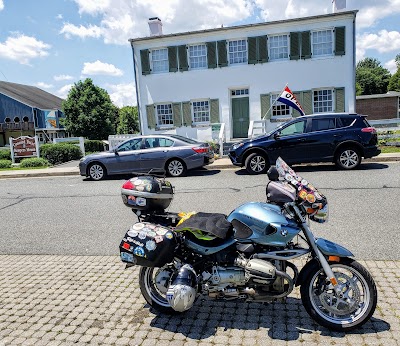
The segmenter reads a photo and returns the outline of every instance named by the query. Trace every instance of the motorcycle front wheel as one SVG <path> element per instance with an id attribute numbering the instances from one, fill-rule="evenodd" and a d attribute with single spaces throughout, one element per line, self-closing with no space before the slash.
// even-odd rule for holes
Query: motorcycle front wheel
<path id="1" fill-rule="evenodd" d="M 301 286 L 300 291 L 303 304 L 306 310 L 315 321 L 326 328 L 337 331 L 349 331 L 359 327 L 369 320 L 375 310 L 377 302 L 377 291 L 375 283 L 368 271 L 360 264 L 354 260 L 348 259 L 341 259 L 340 263 L 329 263 L 332 269 L 338 282 L 341 291 L 337 295 L 321 267 L 315 267 Z"/>
<path id="2" fill-rule="evenodd" d="M 171 276 L 173 273 L 173 267 L 165 266 L 160 268 L 141 267 L 139 273 L 139 283 L 141 292 L 147 303 L 152 307 L 158 311 L 163 313 L 172 314 L 177 313 L 171 307 L 166 298 L 166 295 Z"/>

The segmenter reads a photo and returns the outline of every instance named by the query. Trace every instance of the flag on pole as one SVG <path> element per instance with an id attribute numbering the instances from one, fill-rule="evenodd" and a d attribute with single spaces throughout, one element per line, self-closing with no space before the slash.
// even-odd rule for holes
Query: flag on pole
<path id="1" fill-rule="evenodd" d="M 285 88 L 280 95 L 277 100 L 295 109 L 303 115 L 305 115 L 305 113 L 302 107 L 290 89 L 286 86 Z"/>

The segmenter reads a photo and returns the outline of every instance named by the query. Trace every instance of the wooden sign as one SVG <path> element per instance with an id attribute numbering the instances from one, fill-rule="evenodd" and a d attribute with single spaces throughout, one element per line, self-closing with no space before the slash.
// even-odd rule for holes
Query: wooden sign
<path id="1" fill-rule="evenodd" d="M 17 138 L 10 138 L 10 146 L 13 163 L 15 158 L 21 158 L 32 157 L 36 156 L 39 157 L 39 146 L 37 136 L 33 137 L 26 136 L 22 136 Z"/>

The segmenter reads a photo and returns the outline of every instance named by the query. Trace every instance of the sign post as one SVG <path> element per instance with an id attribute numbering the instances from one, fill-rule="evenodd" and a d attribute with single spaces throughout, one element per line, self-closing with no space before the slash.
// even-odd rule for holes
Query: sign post
<path id="1" fill-rule="evenodd" d="M 39 148 L 38 137 L 21 136 L 17 138 L 10 137 L 10 144 L 12 163 L 15 164 L 15 158 L 21 158 L 32 157 L 36 156 L 39 157 Z"/>

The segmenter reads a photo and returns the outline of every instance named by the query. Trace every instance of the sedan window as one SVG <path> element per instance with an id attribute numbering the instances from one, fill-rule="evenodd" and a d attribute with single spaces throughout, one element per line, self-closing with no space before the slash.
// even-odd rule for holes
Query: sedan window
<path id="1" fill-rule="evenodd" d="M 300 134 L 305 132 L 305 121 L 298 121 L 284 128 L 280 131 L 280 135 L 282 136 L 286 136 L 296 134 Z"/>
<path id="2" fill-rule="evenodd" d="M 141 138 L 137 138 L 126 142 L 122 144 L 118 147 L 118 151 L 128 151 L 137 150 L 141 148 Z"/>

